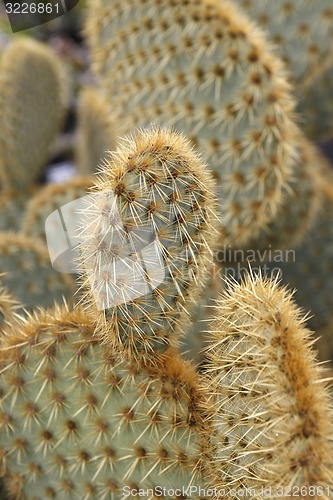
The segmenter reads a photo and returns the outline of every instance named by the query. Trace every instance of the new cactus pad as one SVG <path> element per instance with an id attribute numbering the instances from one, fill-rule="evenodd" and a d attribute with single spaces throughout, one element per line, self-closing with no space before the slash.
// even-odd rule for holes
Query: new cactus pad
<path id="1" fill-rule="evenodd" d="M 105 161 L 96 184 L 96 188 L 82 223 L 82 239 L 81 250 L 85 274 L 84 285 L 87 304 L 99 309 L 96 313 L 100 318 L 98 332 L 103 341 L 122 349 L 129 358 L 145 358 L 151 362 L 171 346 L 177 345 L 179 336 L 183 328 L 188 322 L 188 311 L 205 280 L 212 263 L 212 255 L 210 247 L 217 235 L 215 209 L 214 183 L 209 172 L 182 136 L 168 130 L 155 127 L 141 132 L 129 139 Z"/>
<path id="2" fill-rule="evenodd" d="M 328 499 L 332 493 L 333 480 L 332 411 L 323 369 L 316 361 L 312 335 L 304 326 L 304 314 L 295 304 L 290 293 L 273 281 L 250 276 L 240 283 L 231 283 L 217 303 L 216 317 L 210 330 L 211 344 L 207 350 L 208 370 L 212 379 L 210 393 L 216 400 L 216 409 L 214 433 L 218 449 L 216 458 L 217 474 L 211 483 L 227 491 L 253 488 L 256 492 L 255 499 L 265 498 L 264 488 L 269 488 L 271 498 L 288 498 L 288 488 L 298 496 Z"/>

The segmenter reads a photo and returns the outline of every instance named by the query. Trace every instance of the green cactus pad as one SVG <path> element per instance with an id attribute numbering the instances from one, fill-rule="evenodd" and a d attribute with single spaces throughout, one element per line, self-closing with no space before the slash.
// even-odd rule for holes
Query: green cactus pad
<path id="1" fill-rule="evenodd" d="M 303 127 L 308 136 L 315 140 L 324 140 L 332 137 L 333 133 L 333 63 L 322 75 L 318 76 L 312 84 L 299 92 L 299 99 L 298 110 L 302 115 Z"/>
<path id="2" fill-rule="evenodd" d="M 282 275 L 283 283 L 289 283 L 291 287 L 296 289 L 295 297 L 300 306 L 314 316 L 309 319 L 309 323 L 312 328 L 316 329 L 325 325 L 331 316 L 333 308 L 333 285 L 332 281 L 333 271 L 333 201 L 326 200 L 308 235 L 299 248 L 295 249 L 295 254 L 294 261 L 279 263 Z"/>
<path id="3" fill-rule="evenodd" d="M 11 43 L 2 55 L 0 66 L 0 105 L 2 113 L 0 127 L 0 172 L 2 181 L 5 186 L 17 190 L 25 189 L 34 182 L 47 159 L 50 147 L 59 129 L 64 112 L 63 101 L 63 77 L 60 65 L 56 55 L 45 45 L 30 38 L 20 37 Z"/>
<path id="4" fill-rule="evenodd" d="M 247 248 L 262 251 L 280 249 L 288 249 L 300 246 L 311 230 L 323 203 L 322 184 L 327 182 L 327 177 L 330 167 L 326 159 L 308 140 L 301 138 L 299 149 L 300 153 L 300 159 L 295 170 L 295 176 L 293 180 L 290 184 L 290 191 L 285 197 L 276 219 L 260 232 L 259 236 L 248 243 Z"/>
<path id="5" fill-rule="evenodd" d="M 81 252 L 83 257 L 85 300 L 90 307 L 99 309 L 96 313 L 100 319 L 98 333 L 105 342 L 120 346 L 124 354 L 139 359 L 143 357 L 152 362 L 170 345 L 177 346 L 182 329 L 188 322 L 188 314 L 196 299 L 212 265 L 212 252 L 210 247 L 216 241 L 218 220 L 215 214 L 216 202 L 214 192 L 214 182 L 209 172 L 182 135 L 169 130 L 154 127 L 137 133 L 133 138 L 127 138 L 102 166 L 91 201 L 82 222 L 82 239 Z"/>
<path id="6" fill-rule="evenodd" d="M 216 410 L 214 436 L 218 444 L 216 463 L 218 472 L 213 485 L 225 489 L 226 497 L 241 498 L 230 492 L 252 488 L 256 493 L 254 497 L 259 500 L 267 498 L 288 498 L 288 489 L 294 490 L 294 495 L 328 500 L 331 496 L 333 483 L 333 467 L 332 412 L 325 373 L 316 361 L 312 335 L 303 325 L 304 319 L 303 313 L 293 302 L 291 293 L 277 285 L 276 281 L 264 280 L 257 276 L 248 277 L 243 283 L 230 283 L 218 301 L 216 316 L 210 330 L 211 342 L 207 350 L 208 368 L 212 381 L 207 393 L 216 398 Z"/>
<path id="7" fill-rule="evenodd" d="M 154 367 L 145 367 L 117 361 L 114 352 L 104 349 L 93 337 L 95 322 L 78 307 L 74 312 L 62 307 L 50 312 L 41 311 L 23 322 L 19 321 L 6 336 L 7 342 L 0 355 L 1 374 L 0 383 L 2 398 L 0 414 L 1 468 L 11 499 L 21 494 L 28 499 L 75 499 L 117 500 L 124 498 L 127 491 L 134 491 L 132 498 L 140 488 L 148 491 L 146 498 L 156 498 L 153 492 L 154 487 L 180 489 L 204 484 L 204 464 L 209 456 L 209 446 L 205 436 L 209 427 L 206 421 L 207 415 L 201 411 L 201 399 L 196 374 L 187 363 L 179 359 L 176 353 L 171 353 L 164 363 Z M 166 493 L 160 497 L 169 500 L 180 497 Z"/>

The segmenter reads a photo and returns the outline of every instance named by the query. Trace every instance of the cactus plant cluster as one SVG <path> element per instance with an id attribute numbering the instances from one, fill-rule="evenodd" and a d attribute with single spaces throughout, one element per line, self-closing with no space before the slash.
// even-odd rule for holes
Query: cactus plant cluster
<path id="1" fill-rule="evenodd" d="M 142 496 L 149 499 L 286 498 L 329 499 L 333 493 L 333 424 L 329 372 L 322 361 L 332 358 L 332 231 L 333 175 L 330 165 L 311 140 L 332 135 L 330 107 L 315 102 L 322 88 L 330 95 L 330 74 L 333 62 L 333 10 L 329 1 L 205 0 L 89 0 L 84 31 L 94 74 L 89 87 L 83 86 L 78 97 L 75 161 L 79 176 L 58 185 L 39 187 L 37 180 L 63 116 L 64 81 L 60 61 L 45 45 L 25 37 L 13 41 L 0 60 L 0 100 L 4 109 L 0 132 L 0 177 L 3 217 L 0 239 L 0 476 L 7 500 L 120 500 Z M 86 204 L 71 215 L 80 219 L 76 263 L 81 278 L 75 287 L 73 277 L 53 270 L 45 243 L 47 217 L 80 197 Z M 252 270 L 247 251 L 253 251 L 269 271 L 273 263 L 262 258 L 267 249 L 277 251 L 295 250 L 295 262 L 279 262 L 280 279 Z M 226 263 L 217 261 L 226 248 L 243 253 L 244 276 L 221 280 Z M 309 326 L 322 336 L 320 344 Z"/>
<path id="2" fill-rule="evenodd" d="M 105 302 L 105 287 L 97 291 L 89 266 L 85 264 L 83 273 L 90 288 L 83 299 L 88 308 L 59 306 L 50 311 L 41 310 L 24 318 L 14 318 L 4 329 L 0 357 L 2 398 L 0 416 L 1 470 L 10 498 L 125 498 L 127 493 L 133 496 L 145 491 L 148 498 L 176 499 L 181 491 L 184 498 L 207 498 L 209 491 L 230 491 L 238 480 L 239 488 L 257 488 L 257 498 L 264 498 L 260 488 L 273 469 L 276 488 L 284 479 L 307 488 L 320 488 L 327 499 L 332 481 L 331 461 L 332 444 L 325 434 L 330 431 L 331 412 L 322 369 L 316 366 L 309 333 L 302 326 L 299 312 L 288 293 L 272 282 L 253 277 L 243 284 L 235 286 L 217 304 L 217 318 L 210 330 L 209 362 L 202 376 L 179 356 L 174 339 L 188 316 L 189 298 L 201 284 L 207 272 L 215 218 L 213 194 L 207 197 L 210 175 L 182 137 L 167 130 L 153 129 L 142 132 L 115 153 L 103 172 L 85 215 L 85 227 L 93 227 L 82 236 L 82 258 L 85 263 L 95 262 L 98 271 L 102 261 L 109 271 L 125 259 L 120 243 L 135 236 L 135 230 L 150 220 L 160 241 L 160 263 L 166 272 L 158 285 L 147 272 L 144 278 L 153 290 L 118 304 L 115 294 L 110 302 Z M 280 457 L 286 470 L 285 476 L 279 476 Z M 316 449 L 316 462 L 308 458 L 311 449 Z M 104 239 L 98 240 L 106 226 L 111 229 Z M 112 278 L 109 272 L 107 287 L 111 287 Z M 119 259 L 115 262 L 114 253 L 117 248 Z M 122 213 L 123 227 L 117 216 Z M 115 285 L 124 288 L 123 280 Z"/>

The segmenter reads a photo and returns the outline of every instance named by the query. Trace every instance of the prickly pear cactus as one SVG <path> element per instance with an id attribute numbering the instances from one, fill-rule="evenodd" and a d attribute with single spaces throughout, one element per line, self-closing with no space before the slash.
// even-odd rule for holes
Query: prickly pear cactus
<path id="1" fill-rule="evenodd" d="M 181 332 L 188 321 L 188 313 L 204 282 L 212 265 L 212 255 L 210 247 L 217 235 L 216 226 L 214 184 L 210 174 L 183 136 L 166 129 L 154 128 L 140 131 L 132 138 L 127 139 L 110 157 L 103 167 L 96 183 L 96 195 L 86 209 L 87 214 L 82 223 L 82 241 L 81 250 L 85 275 L 84 287 L 87 291 L 85 302 L 100 311 L 94 311 L 100 317 L 98 333 L 103 341 L 117 347 L 131 358 L 137 356 L 151 362 L 169 346 L 176 346 Z M 143 257 L 138 259 L 139 251 Z"/>
<path id="2" fill-rule="evenodd" d="M 23 190 L 30 186 L 37 177 L 48 156 L 50 146 L 58 131 L 64 113 L 63 94 L 63 77 L 60 64 L 56 56 L 46 45 L 26 37 L 19 37 L 13 41 L 3 53 L 0 65 L 0 104 L 2 115 L 0 127 L 0 168 L 1 182 L 4 186 L 18 190 Z"/>
<path id="3" fill-rule="evenodd" d="M 0 387 L 4 397 L 1 404 L 0 431 L 2 474 L 11 497 L 23 494 L 27 498 L 81 498 L 117 499 L 150 488 L 147 496 L 153 500 L 162 489 L 164 498 L 178 498 L 168 488 L 186 493 L 187 489 L 205 485 L 205 470 L 211 459 L 209 411 L 205 405 L 196 373 L 172 347 L 186 321 L 189 307 L 187 303 L 197 293 L 211 263 L 209 243 L 213 240 L 214 205 L 213 182 L 204 166 L 182 137 L 167 130 L 154 128 L 139 133 L 116 152 L 100 174 L 83 223 L 88 229 L 82 236 L 82 260 L 86 281 L 88 308 L 71 310 L 58 307 L 52 312 L 41 311 L 23 320 L 18 319 L 4 334 L 4 347 L 0 351 Z M 147 286 L 133 297 L 128 295 L 125 278 L 130 275 L 130 292 L 138 284 L 131 274 L 131 267 L 137 269 L 139 252 L 147 257 L 147 246 L 152 243 L 159 256 L 156 262 L 150 247 L 143 277 Z M 143 244 L 132 258 L 125 260 L 125 242 L 129 239 Z M 123 302 L 111 295 L 113 285 L 122 294 Z M 154 272 L 161 269 L 164 274 L 157 283 Z M 90 275 L 91 258 L 96 264 Z M 158 241 L 151 241 L 151 235 L 158 236 Z M 110 274 L 115 269 L 115 282 Z"/>
<path id="4" fill-rule="evenodd" d="M 90 176 L 73 178 L 60 184 L 55 184 L 46 186 L 40 189 L 32 199 L 28 202 L 22 222 L 22 233 L 33 238 L 40 238 L 46 242 L 45 227 L 45 221 L 50 214 L 64 205 L 86 195 L 89 189 L 93 184 L 93 180 Z"/>
<path id="5" fill-rule="evenodd" d="M 173 0 L 169 2 L 126 0 L 100 1 L 91 1 L 86 30 L 94 69 L 101 83 L 117 121 L 126 133 L 135 126 L 156 123 L 173 126 L 188 136 L 203 154 L 219 183 L 222 234 L 235 244 L 244 244 L 250 238 L 254 237 L 276 216 L 299 156 L 297 149 L 297 132 L 291 118 L 294 104 L 282 65 L 269 50 L 267 41 L 249 21 L 227 2 Z"/>
<path id="6" fill-rule="evenodd" d="M 42 306 L 46 307 L 53 304 L 56 301 L 62 302 L 63 298 L 72 299 L 74 291 L 74 284 L 70 275 L 66 275 L 59 273 L 52 268 L 47 250 L 41 241 L 26 237 L 24 235 L 4 232 L 0 234 L 0 273 L 5 273 L 1 281 L 23 306 L 29 309 L 38 306 Z"/>
<path id="7" fill-rule="evenodd" d="M 211 344 L 207 350 L 208 370 L 212 377 L 210 392 L 213 398 L 217 396 L 214 434 L 219 450 L 217 457 L 217 473 L 211 484 L 225 490 L 228 497 L 231 490 L 237 491 L 252 487 L 256 499 L 287 497 L 290 493 L 298 497 L 331 498 L 333 485 L 333 469 L 332 412 L 323 369 L 316 362 L 312 336 L 304 326 L 303 314 L 293 301 L 290 293 L 273 281 L 251 276 L 241 283 L 231 283 L 218 301 L 216 317 L 210 331 Z"/>
<path id="8" fill-rule="evenodd" d="M 87 175 L 96 172 L 103 159 L 107 156 L 107 152 L 114 149 L 115 144 L 116 134 L 112 121 L 112 110 L 108 110 L 107 102 L 103 97 L 102 93 L 93 88 L 84 88 L 79 95 L 78 102 L 78 126 L 76 156 L 76 164 L 77 168 L 82 175 Z"/>
<path id="9" fill-rule="evenodd" d="M 136 496 L 139 490 L 149 490 L 146 498 L 155 499 L 154 488 L 179 489 L 204 485 L 204 461 L 209 458 L 207 414 L 200 410 L 202 397 L 198 389 L 197 376 L 190 366 L 173 353 L 152 367 L 117 360 L 116 352 L 103 348 L 94 336 L 95 321 L 79 308 L 72 312 L 64 307 L 50 312 L 41 311 L 24 321 L 18 321 L 7 334 L 5 347 L 0 354 L 1 375 L 0 386 L 3 397 L 0 411 L 1 469 L 10 498 L 18 498 L 21 494 L 27 499 L 69 498 L 73 500 L 86 498 L 115 499 Z M 171 494 L 163 493 L 162 498 L 177 498 Z"/>

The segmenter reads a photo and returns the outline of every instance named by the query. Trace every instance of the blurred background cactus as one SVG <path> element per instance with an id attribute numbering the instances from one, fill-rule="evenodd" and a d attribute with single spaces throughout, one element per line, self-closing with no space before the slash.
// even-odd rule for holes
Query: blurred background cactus
<path id="1" fill-rule="evenodd" d="M 124 485 L 134 488 L 185 485 L 230 489 L 254 487 L 260 500 L 259 485 L 322 486 L 323 490 L 306 490 L 309 498 L 328 498 L 333 488 L 330 403 L 326 381 L 333 370 L 333 212 L 333 8 L 331 0 L 121 0 L 81 0 L 73 10 L 45 24 L 13 34 L 6 15 L 0 11 L 0 341 L 0 474 L 5 476 L 6 490 L 0 498 L 120 499 Z M 141 297 L 116 305 L 110 303 L 110 287 L 91 289 L 94 258 L 114 266 L 132 241 L 141 250 L 147 236 L 132 228 L 148 220 L 158 232 L 166 278 L 158 293 L 151 288 Z M 45 219 L 64 205 L 90 193 L 94 194 L 84 216 L 80 265 L 87 277 L 61 273 L 52 267 L 46 242 Z M 106 190 L 114 195 L 124 224 L 116 227 L 102 203 L 111 201 L 94 195 Z M 117 291 L 136 287 L 128 272 L 117 284 Z M 98 307 L 103 289 L 110 307 Z M 196 493 L 183 498 L 207 498 Z"/>

